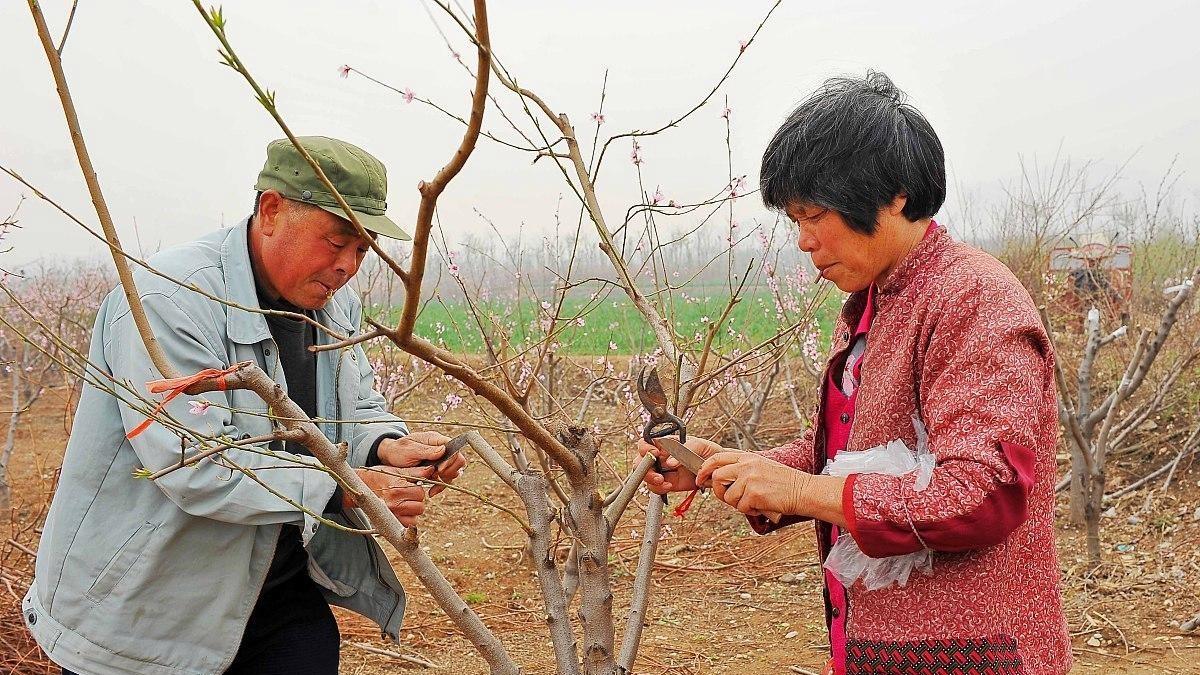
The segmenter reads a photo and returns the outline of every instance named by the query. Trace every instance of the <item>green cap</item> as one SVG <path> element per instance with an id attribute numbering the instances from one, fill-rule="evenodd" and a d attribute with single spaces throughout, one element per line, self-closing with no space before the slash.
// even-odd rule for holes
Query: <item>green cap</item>
<path id="1" fill-rule="evenodd" d="M 296 138 L 322 170 L 355 213 L 364 229 L 393 238 L 410 241 L 410 236 L 386 216 L 386 169 L 380 161 L 360 148 L 340 140 L 319 136 L 307 136 Z M 267 146 L 267 159 L 254 187 L 257 191 L 276 190 L 285 198 L 313 205 L 342 218 L 347 218 L 344 211 L 291 141 L 285 138 L 273 141 Z"/>

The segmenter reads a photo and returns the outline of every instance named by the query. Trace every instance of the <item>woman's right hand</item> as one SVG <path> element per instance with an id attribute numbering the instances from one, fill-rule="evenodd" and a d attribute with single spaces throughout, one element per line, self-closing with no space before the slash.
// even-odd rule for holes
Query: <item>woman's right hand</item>
<path id="1" fill-rule="evenodd" d="M 654 454 L 659 460 L 657 467 L 653 467 L 646 473 L 644 481 L 648 489 L 657 494 L 664 495 L 670 492 L 691 491 L 699 488 L 695 481 L 695 475 L 686 469 L 668 453 L 639 438 L 637 448 L 640 455 Z M 719 444 L 703 438 L 689 437 L 685 444 L 690 449 L 704 459 L 724 450 Z M 663 468 L 660 473 L 658 467 Z"/>

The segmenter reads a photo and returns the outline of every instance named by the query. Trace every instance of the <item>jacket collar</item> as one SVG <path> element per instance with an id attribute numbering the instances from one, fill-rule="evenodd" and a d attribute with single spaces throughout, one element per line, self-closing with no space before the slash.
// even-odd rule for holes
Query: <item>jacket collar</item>
<path id="1" fill-rule="evenodd" d="M 931 226 L 931 231 L 908 253 L 879 286 L 875 302 L 885 304 L 891 298 L 897 296 L 914 281 L 921 269 L 937 259 L 945 250 L 951 240 L 945 229 L 936 223 Z"/>
<path id="2" fill-rule="evenodd" d="M 227 298 L 232 302 L 245 307 L 258 309 L 259 305 L 248 246 L 248 236 L 249 218 L 245 218 L 237 225 L 232 228 L 221 247 L 221 259 Z M 227 333 L 230 340 L 243 344 L 252 344 L 269 339 L 271 335 L 264 315 L 230 306 L 228 310 Z"/>
<path id="3" fill-rule="evenodd" d="M 221 247 L 222 267 L 227 298 L 238 305 L 253 309 L 260 309 L 248 244 L 249 218 L 245 218 L 230 230 Z M 269 326 L 263 314 L 234 307 L 228 307 L 227 334 L 231 341 L 243 344 L 254 344 L 271 338 Z M 345 293 L 353 293 L 350 289 L 342 287 L 324 308 L 315 313 L 316 320 L 344 335 L 350 335 L 356 330 L 347 313 Z M 327 336 L 319 332 L 318 341 Z"/>

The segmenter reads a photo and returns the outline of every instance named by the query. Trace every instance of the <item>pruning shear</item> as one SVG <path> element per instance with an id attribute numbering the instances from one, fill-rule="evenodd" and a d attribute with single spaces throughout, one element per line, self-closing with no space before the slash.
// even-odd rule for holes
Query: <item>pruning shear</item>
<path id="1" fill-rule="evenodd" d="M 668 453 L 695 475 L 705 460 L 684 445 L 686 438 L 686 425 L 682 420 L 668 410 L 666 393 L 663 388 L 656 368 L 651 368 L 648 372 L 644 370 L 639 374 L 638 385 L 638 396 L 649 417 L 642 434 L 643 440 Z M 675 510 L 675 515 L 682 517 L 692 502 L 697 491 L 692 492 Z M 655 467 L 661 474 L 663 470 L 660 462 L 656 458 Z M 667 495 L 662 495 L 663 503 L 667 503 Z M 678 440 L 668 437 L 678 434 Z"/>
<path id="2" fill-rule="evenodd" d="M 639 374 L 638 387 L 639 399 L 651 417 L 643 429 L 643 440 L 666 452 L 681 463 L 683 467 L 695 475 L 704 463 L 705 459 L 686 446 L 686 425 L 682 420 L 667 409 L 667 397 L 655 368 L 651 368 L 648 372 L 644 370 Z M 675 516 L 682 516 L 687 510 L 698 491 L 692 492 L 675 510 Z M 764 512 L 763 515 L 773 522 L 778 524 L 782 515 L 776 512 Z M 661 472 L 662 466 L 656 461 L 656 468 Z M 678 433 L 678 440 L 669 437 Z"/>
<path id="3" fill-rule="evenodd" d="M 643 431 L 643 440 L 653 444 L 655 439 L 663 438 L 678 433 L 680 445 L 686 441 L 686 427 L 684 422 L 668 410 L 666 395 L 655 367 L 648 371 L 644 370 L 639 374 L 638 387 L 638 395 L 640 400 L 650 417 Z"/>

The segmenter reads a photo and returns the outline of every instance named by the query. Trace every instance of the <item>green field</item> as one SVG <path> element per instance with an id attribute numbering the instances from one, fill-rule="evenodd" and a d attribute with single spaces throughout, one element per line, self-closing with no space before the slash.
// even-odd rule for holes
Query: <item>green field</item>
<path id="1" fill-rule="evenodd" d="M 624 294 L 613 292 L 606 297 L 567 299 L 561 311 L 558 338 L 564 353 L 584 355 L 647 353 L 658 346 L 649 327 Z M 778 333 L 800 317 L 791 312 L 785 320 L 777 319 L 774 301 L 767 292 L 743 295 L 713 341 L 717 346 L 729 349 L 756 344 Z M 479 327 L 466 302 L 440 302 L 435 299 L 425 306 L 417 321 L 416 333 L 457 352 L 478 353 L 484 348 Z M 491 302 L 479 306 L 479 314 L 490 335 L 499 336 L 502 331 L 495 325 L 506 326 L 515 344 L 541 340 L 544 334 L 540 326 L 554 309 L 546 310 L 535 299 L 518 302 Z M 671 320 L 681 335 L 690 339 L 698 332 L 702 333 L 720 317 L 729 297 L 727 292 L 673 298 L 668 308 Z M 842 297 L 835 295 L 828 298 L 815 314 L 823 336 L 828 336 Z"/>

